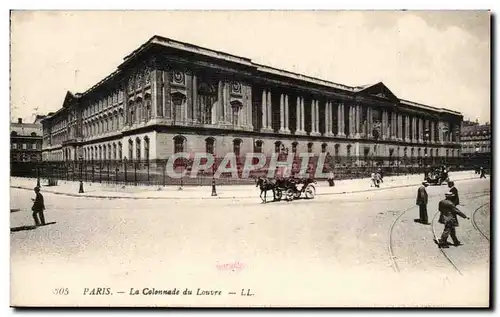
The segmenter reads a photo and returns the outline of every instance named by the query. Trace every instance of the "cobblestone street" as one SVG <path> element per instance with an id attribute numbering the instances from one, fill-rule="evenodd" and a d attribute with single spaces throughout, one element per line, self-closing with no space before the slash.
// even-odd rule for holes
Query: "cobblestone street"
<path id="1" fill-rule="evenodd" d="M 32 192 L 22 189 L 11 188 L 11 208 L 21 210 L 11 213 L 11 227 L 19 231 L 11 232 L 11 286 L 22 291 L 13 293 L 11 303 L 49 304 L 112 305 L 122 301 L 131 288 L 186 289 L 220 290 L 225 294 L 234 291 L 237 295 L 196 297 L 197 306 L 254 305 L 271 302 L 275 305 L 378 306 L 448 306 L 487 306 L 489 287 L 489 241 L 475 229 L 471 220 L 459 218 L 458 236 L 465 245 L 444 249 L 462 273 L 457 272 L 433 242 L 433 227 L 439 236 L 444 227 L 436 222 L 431 226 L 424 226 L 413 221 L 419 215 L 415 200 L 418 186 L 360 193 L 329 195 L 317 195 L 315 199 L 261 204 L 256 187 L 247 195 L 254 195 L 255 199 L 241 198 L 202 201 L 189 199 L 163 200 L 103 199 L 65 196 L 44 192 L 47 221 L 56 223 L 31 230 L 22 226 L 33 226 L 30 208 Z M 490 210 L 489 205 L 490 179 L 456 181 L 463 206 L 458 206 L 489 237 Z M 130 296 L 129 305 L 189 305 L 190 297 Z M 428 186 L 430 221 L 437 211 L 437 205 L 449 188 L 444 186 Z M 82 296 L 84 288 L 111 287 L 114 296 Z M 69 287 L 69 296 L 53 296 L 53 288 Z M 242 289 L 250 289 L 254 296 L 244 297 L 239 295 Z"/>

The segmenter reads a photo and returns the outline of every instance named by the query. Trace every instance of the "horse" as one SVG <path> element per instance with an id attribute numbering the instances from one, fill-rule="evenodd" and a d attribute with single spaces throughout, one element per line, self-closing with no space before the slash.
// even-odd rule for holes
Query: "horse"
<path id="1" fill-rule="evenodd" d="M 273 194 L 273 200 L 276 200 L 275 187 L 276 189 L 276 183 L 264 177 L 258 177 L 256 181 L 256 187 L 259 187 L 261 191 L 260 196 L 261 200 L 265 203 L 266 203 L 267 191 L 272 190 Z M 264 194 L 264 197 L 261 196 Z"/>

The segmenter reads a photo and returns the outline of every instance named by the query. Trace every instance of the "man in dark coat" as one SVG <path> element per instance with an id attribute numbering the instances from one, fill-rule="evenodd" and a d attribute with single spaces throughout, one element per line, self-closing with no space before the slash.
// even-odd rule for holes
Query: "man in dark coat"
<path id="1" fill-rule="evenodd" d="M 487 179 L 486 178 L 485 173 L 485 169 L 481 166 L 479 170 L 480 175 L 480 179 L 483 178 Z"/>
<path id="2" fill-rule="evenodd" d="M 440 238 L 437 242 L 440 248 L 448 248 L 448 244 L 447 240 L 450 234 L 455 246 L 458 246 L 462 244 L 458 239 L 456 235 L 456 227 L 459 226 L 457 215 L 458 215 L 465 219 L 470 219 L 457 208 L 452 200 L 453 195 L 450 193 L 446 193 L 444 200 L 440 201 L 438 206 L 440 213 L 439 223 L 444 224 L 444 230 Z"/>
<path id="3" fill-rule="evenodd" d="M 418 189 L 417 194 L 416 203 L 419 207 L 419 213 L 420 217 L 419 219 L 415 219 L 416 222 L 420 222 L 422 224 L 429 225 L 428 218 L 427 207 L 428 199 L 428 195 L 426 191 L 426 187 L 430 184 L 427 182 L 423 182 L 421 186 Z"/>
<path id="4" fill-rule="evenodd" d="M 36 195 L 35 199 L 31 199 L 34 201 L 32 208 L 33 213 L 32 215 L 36 226 L 45 225 L 45 220 L 43 212 L 45 210 L 44 201 L 43 195 L 40 192 L 40 188 L 35 186 L 34 190 Z"/>
<path id="5" fill-rule="evenodd" d="M 460 204 L 458 189 L 455 186 L 455 185 L 453 181 L 449 181 L 451 182 L 448 182 L 448 186 L 450 189 L 450 193 L 453 194 L 451 200 L 455 205 L 456 206 Z"/>

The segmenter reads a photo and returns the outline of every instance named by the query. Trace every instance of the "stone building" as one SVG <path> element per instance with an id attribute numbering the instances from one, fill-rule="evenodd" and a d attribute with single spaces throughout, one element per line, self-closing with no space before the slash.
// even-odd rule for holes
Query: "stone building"
<path id="1" fill-rule="evenodd" d="M 461 153 L 463 156 L 478 155 L 491 155 L 491 127 L 488 123 L 481 125 L 478 122 L 464 121 L 461 128 L 461 140 L 462 146 Z"/>
<path id="2" fill-rule="evenodd" d="M 460 127 L 463 115 L 454 111 L 404 100 L 395 95 L 381 82 L 366 86 L 352 87 L 254 63 L 250 59 L 212 50 L 158 36 L 154 36 L 126 57 L 114 72 L 83 93 L 67 93 L 61 108 L 43 121 L 43 160 L 141 160 L 166 159 L 174 152 L 208 152 L 223 157 L 228 151 L 243 155 L 248 152 L 261 152 L 267 154 L 284 150 L 296 152 L 328 153 L 339 158 L 351 158 L 362 164 L 368 157 L 383 157 L 391 160 L 403 158 L 440 158 L 460 156 Z"/>
<path id="3" fill-rule="evenodd" d="M 11 163 L 24 162 L 34 162 L 41 161 L 42 157 L 42 124 L 39 122 L 45 117 L 37 115 L 35 121 L 32 123 L 23 123 L 20 117 L 17 122 L 12 122 L 10 125 Z"/>

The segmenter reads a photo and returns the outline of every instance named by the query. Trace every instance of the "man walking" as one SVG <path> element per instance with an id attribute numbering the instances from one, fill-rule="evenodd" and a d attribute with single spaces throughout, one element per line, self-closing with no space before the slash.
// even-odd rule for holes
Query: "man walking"
<path id="1" fill-rule="evenodd" d="M 457 208 L 452 200 L 453 195 L 450 193 L 446 193 L 444 200 L 440 201 L 438 206 L 440 214 L 439 223 L 444 224 L 444 230 L 442 234 L 440 239 L 436 242 L 440 248 L 448 248 L 448 244 L 447 240 L 450 235 L 452 239 L 455 246 L 463 245 L 458 239 L 456 235 L 456 230 L 455 228 L 459 226 L 457 214 L 465 219 L 470 219 Z"/>
<path id="2" fill-rule="evenodd" d="M 486 179 L 485 173 L 485 169 L 481 166 L 479 170 L 480 175 L 480 179 L 484 178 Z"/>
<path id="3" fill-rule="evenodd" d="M 420 217 L 419 219 L 415 219 L 415 222 L 419 222 L 422 224 L 427 225 L 431 224 L 428 221 L 427 205 L 428 201 L 428 195 L 426 191 L 426 187 L 430 184 L 427 182 L 422 182 L 422 186 L 419 187 L 417 193 L 416 203 L 419 207 L 419 213 Z"/>
<path id="4" fill-rule="evenodd" d="M 44 201 L 43 195 L 40 192 L 40 188 L 35 186 L 34 190 L 36 195 L 35 199 L 31 199 L 34 201 L 32 208 L 33 213 L 32 215 L 36 226 L 45 225 L 45 220 L 43 212 L 45 210 Z"/>
<path id="5" fill-rule="evenodd" d="M 449 181 L 448 184 L 449 189 L 450 187 L 450 193 L 454 196 L 452 196 L 451 200 L 454 204 L 456 206 L 460 204 L 458 189 L 456 188 L 454 183 L 453 181 Z"/>

